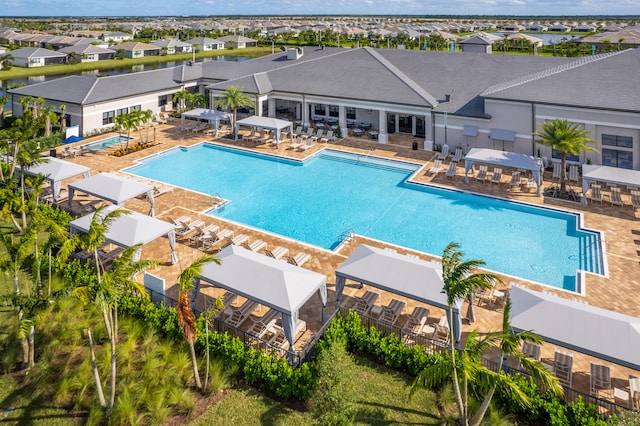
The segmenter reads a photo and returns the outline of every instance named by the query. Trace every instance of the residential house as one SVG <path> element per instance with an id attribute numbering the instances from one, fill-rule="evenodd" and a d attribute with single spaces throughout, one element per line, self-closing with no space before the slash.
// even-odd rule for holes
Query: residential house
<path id="1" fill-rule="evenodd" d="M 161 53 L 161 48 L 157 46 L 150 44 L 139 42 L 132 41 L 114 45 L 113 44 L 110 48 L 115 50 L 116 52 L 120 51 L 124 51 L 124 57 L 129 58 L 138 58 L 148 56 L 159 56 Z"/>
<path id="2" fill-rule="evenodd" d="M 82 44 L 80 45 L 70 46 L 62 48 L 58 51 L 68 55 L 68 56 L 73 58 L 75 63 L 86 62 L 115 59 L 116 50 L 104 48 L 90 44 Z"/>
<path id="3" fill-rule="evenodd" d="M 242 36 L 234 35 L 222 37 L 219 40 L 224 42 L 226 48 L 240 48 L 253 47 L 257 46 L 258 41 L 253 39 Z"/>
<path id="4" fill-rule="evenodd" d="M 66 54 L 46 49 L 33 47 L 26 47 L 11 51 L 11 55 L 13 56 L 12 64 L 16 66 L 28 68 L 45 66 L 66 63 L 67 58 Z"/>
<path id="5" fill-rule="evenodd" d="M 192 46 L 196 51 L 202 51 L 219 50 L 224 49 L 225 43 L 224 41 L 218 39 L 214 39 L 205 37 L 199 37 L 195 38 L 185 41 Z"/>
<path id="6" fill-rule="evenodd" d="M 160 48 L 162 53 L 171 55 L 172 54 L 187 53 L 191 53 L 193 49 L 192 45 L 189 43 L 174 39 L 165 39 L 161 40 L 152 41 L 151 44 Z"/>
<path id="7" fill-rule="evenodd" d="M 106 32 L 101 35 L 101 38 L 105 41 L 115 44 L 133 40 L 133 36 L 132 34 L 116 31 L 114 32 Z"/>

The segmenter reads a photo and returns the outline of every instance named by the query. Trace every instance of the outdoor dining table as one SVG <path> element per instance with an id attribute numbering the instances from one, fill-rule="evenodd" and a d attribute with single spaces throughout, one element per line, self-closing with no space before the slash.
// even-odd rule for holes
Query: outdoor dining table
<path id="1" fill-rule="evenodd" d="M 378 137 L 378 132 L 376 131 L 369 131 L 368 133 L 371 139 L 377 139 Z"/>
<path id="2" fill-rule="evenodd" d="M 354 136 L 358 137 L 362 136 L 363 132 L 363 130 L 358 128 L 354 128 L 353 130 L 352 128 L 352 132 Z"/>
<path id="3" fill-rule="evenodd" d="M 360 122 L 359 126 L 364 129 L 368 129 L 372 127 L 373 126 L 369 123 Z"/>

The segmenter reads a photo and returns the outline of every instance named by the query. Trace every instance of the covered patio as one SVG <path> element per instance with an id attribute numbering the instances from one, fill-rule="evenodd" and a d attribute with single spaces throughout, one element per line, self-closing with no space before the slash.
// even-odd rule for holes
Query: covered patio
<path id="1" fill-rule="evenodd" d="M 150 204 L 149 216 L 154 216 L 154 189 L 152 185 L 114 175 L 107 173 L 99 173 L 88 178 L 69 184 L 69 197 L 68 204 L 70 209 L 75 192 L 79 191 L 110 202 L 122 208 L 125 202 L 131 199 L 145 195 L 148 199 Z"/>
<path id="2" fill-rule="evenodd" d="M 364 244 L 361 244 L 336 270 L 336 300 L 339 307 L 347 279 L 351 280 L 433 306 L 443 309 L 448 312 L 447 296 L 443 293 L 442 267 L 439 263 L 426 261 Z M 457 343 L 461 340 L 462 325 L 460 313 L 463 301 L 458 301 L 453 310 L 453 318 L 449 318 Z"/>
<path id="3" fill-rule="evenodd" d="M 530 171 L 536 183 L 536 195 L 540 197 L 541 193 L 542 173 L 543 168 L 542 161 L 531 156 L 524 154 L 497 150 L 485 148 L 473 148 L 465 155 L 465 183 L 469 183 L 468 172 L 473 166 L 475 162 L 489 164 L 502 167 L 509 167 L 517 169 L 521 169 Z"/>
<path id="4" fill-rule="evenodd" d="M 171 249 L 171 258 L 170 260 L 172 265 L 178 263 L 178 257 L 176 251 L 176 241 L 175 226 L 168 222 L 141 214 L 134 211 L 129 211 L 129 214 L 123 214 L 113 220 L 108 229 L 106 235 L 106 241 L 123 248 L 131 247 L 139 244 L 145 245 L 156 239 L 166 235 L 169 241 L 169 245 Z M 94 216 L 97 213 L 94 212 L 74 220 L 70 224 L 70 233 L 73 234 L 79 232 L 88 233 Z M 104 216 L 119 208 L 112 205 L 104 208 L 99 212 Z M 141 247 L 134 258 L 141 259 Z"/>
<path id="5" fill-rule="evenodd" d="M 190 119 L 200 121 L 205 121 L 213 124 L 217 134 L 219 129 L 220 121 L 230 121 L 233 117 L 231 113 L 215 110 L 209 109 L 198 108 L 185 112 L 181 113 L 181 130 L 184 130 L 185 119 Z"/>
<path id="6" fill-rule="evenodd" d="M 281 133 L 283 129 L 288 129 L 289 136 L 293 134 L 293 122 L 269 117 L 252 116 L 237 121 L 235 125 L 236 127 L 235 131 L 236 137 L 236 141 L 240 126 L 244 126 L 267 129 L 272 129 L 275 133 L 276 147 L 279 148 L 279 144 L 281 140 Z"/>
<path id="7" fill-rule="evenodd" d="M 640 171 L 607 166 L 591 165 L 582 165 L 582 191 L 585 195 L 593 182 L 600 182 L 617 185 L 624 185 L 628 187 L 635 188 L 640 187 Z M 583 204 L 587 204 L 587 197 L 582 197 Z"/>
<path id="8" fill-rule="evenodd" d="M 324 323 L 327 298 L 326 279 L 324 275 L 245 249 L 235 245 L 230 245 L 217 254 L 222 264 L 209 263 L 204 265 L 202 271 L 196 282 L 193 300 L 197 298 L 202 282 L 208 283 L 216 287 L 222 288 L 280 312 L 282 316 L 282 326 L 287 339 L 290 345 L 290 353 L 295 353 L 295 335 L 300 309 L 317 291 L 321 299 L 323 306 L 321 316 Z"/>
<path id="9" fill-rule="evenodd" d="M 85 178 L 89 178 L 91 169 L 85 166 L 60 159 L 53 157 L 45 157 L 42 162 L 31 166 L 23 171 L 30 176 L 45 175 L 51 186 L 52 198 L 54 204 L 56 204 L 62 188 L 62 181 L 66 179 L 81 175 Z M 18 165 L 17 169 L 21 169 Z"/>

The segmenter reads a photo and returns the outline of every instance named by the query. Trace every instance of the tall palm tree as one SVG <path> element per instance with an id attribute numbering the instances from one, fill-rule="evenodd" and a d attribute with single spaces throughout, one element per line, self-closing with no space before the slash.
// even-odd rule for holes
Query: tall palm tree
<path id="1" fill-rule="evenodd" d="M 244 91 L 240 86 L 232 86 L 234 85 L 228 87 L 222 95 L 216 98 L 215 106 L 225 109 L 231 109 L 233 113 L 233 120 L 232 124 L 234 131 L 234 137 L 237 138 L 236 127 L 237 109 L 245 106 L 254 107 L 255 103 Z"/>
<path id="2" fill-rule="evenodd" d="M 540 130 L 533 133 L 533 136 L 538 138 L 536 142 L 561 152 L 561 168 L 562 174 L 560 180 L 560 194 L 566 194 L 566 183 L 567 179 L 566 172 L 566 161 L 567 153 L 574 155 L 578 155 L 583 151 L 588 152 L 597 150 L 591 145 L 595 143 L 589 136 L 591 131 L 584 129 L 580 129 L 578 123 L 570 123 L 565 119 L 556 119 L 539 124 Z"/>
<path id="3" fill-rule="evenodd" d="M 128 151 L 131 132 L 133 130 L 138 130 L 139 126 L 139 120 L 138 111 L 132 111 L 132 112 L 124 114 L 119 115 L 114 118 L 114 123 L 118 129 L 119 132 L 126 132 L 127 136 L 127 140 L 124 148 L 121 141 L 121 149 L 123 153 Z"/>
<path id="4" fill-rule="evenodd" d="M 182 90 L 180 91 L 175 93 L 173 97 L 173 102 L 178 104 L 178 113 L 182 113 L 186 108 L 186 102 L 190 99 L 191 95 L 191 93 L 186 90 Z"/>
<path id="5" fill-rule="evenodd" d="M 475 272 L 476 268 L 483 266 L 485 262 L 481 260 L 463 260 L 464 255 L 458 243 L 452 242 L 444 250 L 442 258 L 443 290 L 447 298 L 449 326 L 449 365 L 440 365 L 423 370 L 414 382 L 414 387 L 429 384 L 436 377 L 441 377 L 444 372 L 449 371 L 452 379 L 456 402 L 462 424 L 468 425 L 468 401 L 466 381 L 467 374 L 463 374 L 464 394 L 460 388 L 458 373 L 459 368 L 463 368 L 467 359 L 463 353 L 460 361 L 462 365 L 458 366 L 454 329 L 452 322 L 454 305 L 459 301 L 468 299 L 469 295 L 481 289 L 488 289 L 502 280 L 494 274 Z M 434 369 L 441 373 L 434 376 Z"/>
<path id="6" fill-rule="evenodd" d="M 142 110 L 138 112 L 138 119 L 140 124 L 145 127 L 146 133 L 146 138 L 144 139 L 144 143 L 149 142 L 149 127 L 154 115 L 152 110 Z M 140 141 L 143 141 L 141 127 L 139 127 L 140 136 Z"/>
<path id="7" fill-rule="evenodd" d="M 13 61 L 16 59 L 9 53 L 7 53 L 2 56 L 2 60 L 0 63 L 0 69 L 8 70 L 12 68 L 13 64 Z"/>
<path id="8" fill-rule="evenodd" d="M 63 138 L 66 138 L 66 129 L 67 125 L 66 116 L 66 110 L 67 108 L 65 104 L 63 104 L 59 106 L 60 112 L 60 130 Z"/>
<path id="9" fill-rule="evenodd" d="M 183 331 L 186 341 L 189 346 L 190 354 L 192 362 L 194 377 L 196 385 L 199 390 L 203 389 L 200 378 L 194 344 L 197 337 L 197 330 L 196 319 L 191 307 L 192 303 L 190 293 L 193 288 L 193 282 L 202 272 L 203 266 L 209 262 L 213 262 L 219 265 L 221 264 L 220 260 L 216 257 L 211 255 L 205 255 L 193 263 L 181 272 L 179 279 L 179 292 L 178 303 L 176 307 L 180 325 Z"/>
<path id="10" fill-rule="evenodd" d="M 10 100 L 10 96 L 7 94 L 3 94 L 5 95 L 0 95 L 0 128 L 4 127 L 4 120 L 5 116 L 4 105 Z"/>

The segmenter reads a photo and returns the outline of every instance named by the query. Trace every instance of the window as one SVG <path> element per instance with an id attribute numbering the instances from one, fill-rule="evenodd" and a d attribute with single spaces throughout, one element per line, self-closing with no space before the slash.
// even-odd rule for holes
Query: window
<path id="1" fill-rule="evenodd" d="M 350 107 L 346 107 L 346 118 L 351 120 L 355 120 L 356 118 L 356 108 Z"/>
<path id="2" fill-rule="evenodd" d="M 570 153 L 567 153 L 566 158 L 567 161 L 578 162 L 580 162 L 580 158 L 579 155 L 575 155 Z M 553 149 L 552 152 L 552 158 L 557 159 L 561 159 L 561 152 L 557 150 Z"/>
<path id="3" fill-rule="evenodd" d="M 332 117 L 339 117 L 339 106 L 335 105 L 330 105 L 329 108 L 329 116 Z"/>
<path id="4" fill-rule="evenodd" d="M 114 120 L 115 112 L 114 111 L 103 112 L 103 125 L 113 124 L 113 118 Z"/>
<path id="5" fill-rule="evenodd" d="M 629 169 L 633 169 L 633 138 L 628 136 L 611 135 L 607 134 L 602 134 L 602 161 L 603 165 L 608 166 Z"/>
<path id="6" fill-rule="evenodd" d="M 158 97 L 158 106 L 161 107 L 162 107 L 168 104 L 168 95 L 162 95 Z"/>
<path id="7" fill-rule="evenodd" d="M 117 109 L 116 114 L 118 116 L 126 114 L 128 114 L 128 108 L 124 107 L 126 108 L 123 108 Z"/>
<path id="8" fill-rule="evenodd" d="M 315 104 L 314 110 L 314 114 L 324 116 L 325 114 L 325 105 L 323 104 Z"/>
<path id="9" fill-rule="evenodd" d="M 141 105 L 135 105 L 131 107 L 130 106 L 130 111 L 141 111 Z"/>

